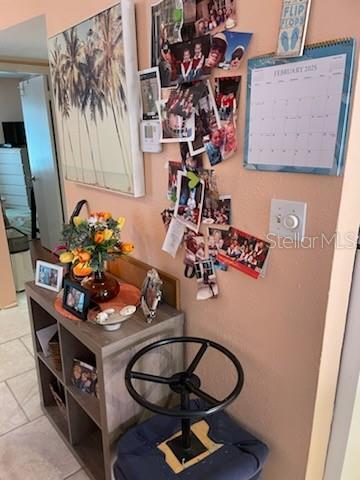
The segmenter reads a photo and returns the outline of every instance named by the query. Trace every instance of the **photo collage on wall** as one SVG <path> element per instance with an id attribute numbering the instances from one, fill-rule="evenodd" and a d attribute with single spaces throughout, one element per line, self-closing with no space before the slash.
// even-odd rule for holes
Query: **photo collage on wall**
<path id="1" fill-rule="evenodd" d="M 143 102 L 150 107 L 142 110 L 150 117 L 142 119 L 159 122 L 159 143 L 177 143 L 179 147 L 178 157 L 168 161 L 168 175 L 167 198 L 170 203 L 160 214 L 167 234 L 162 249 L 174 257 L 179 247 L 184 244 L 185 277 L 197 279 L 197 300 L 216 297 L 219 291 L 216 275 L 217 270 L 225 271 L 232 266 L 256 278 L 261 272 L 259 265 L 240 268 L 244 264 L 236 261 L 223 250 L 226 232 L 232 231 L 232 199 L 230 194 L 219 191 L 215 167 L 230 158 L 237 150 L 237 120 L 241 81 L 239 71 L 253 34 L 236 31 L 236 0 L 162 0 L 151 7 L 151 69 L 139 73 L 145 75 L 151 72 L 152 92 L 144 82 Z M 157 108 L 157 117 L 153 113 L 154 103 Z M 153 79 L 154 71 L 158 80 Z"/>

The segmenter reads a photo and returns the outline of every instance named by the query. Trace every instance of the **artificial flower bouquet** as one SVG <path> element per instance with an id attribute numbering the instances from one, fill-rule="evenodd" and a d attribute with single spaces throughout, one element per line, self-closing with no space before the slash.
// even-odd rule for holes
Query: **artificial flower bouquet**
<path id="1" fill-rule="evenodd" d="M 120 217 L 115 220 L 110 212 L 92 212 L 89 218 L 85 218 L 78 216 L 73 218 L 72 222 L 64 225 L 62 236 L 63 244 L 60 248 L 65 250 L 60 256 L 61 263 L 72 263 L 72 268 L 73 274 L 77 277 L 86 277 L 94 273 L 104 271 L 106 261 L 116 258 L 122 255 L 131 253 L 134 249 L 132 243 L 121 242 L 121 231 L 125 223 L 125 217 Z"/>

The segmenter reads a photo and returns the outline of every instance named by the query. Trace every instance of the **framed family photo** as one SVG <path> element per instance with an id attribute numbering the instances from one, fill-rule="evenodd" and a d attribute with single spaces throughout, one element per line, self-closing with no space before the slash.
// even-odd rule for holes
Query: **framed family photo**
<path id="1" fill-rule="evenodd" d="M 86 320 L 91 300 L 91 295 L 89 291 L 76 283 L 65 280 L 64 284 L 63 301 L 63 308 L 77 317 L 83 320 Z"/>
<path id="2" fill-rule="evenodd" d="M 35 284 L 43 288 L 57 292 L 59 292 L 62 287 L 63 275 L 64 270 L 62 266 L 53 264 L 43 261 L 39 260 L 36 264 Z"/>

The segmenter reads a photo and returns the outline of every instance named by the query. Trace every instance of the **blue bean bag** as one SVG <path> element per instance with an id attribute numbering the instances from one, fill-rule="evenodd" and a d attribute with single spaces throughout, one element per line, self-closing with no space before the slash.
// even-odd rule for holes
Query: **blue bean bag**
<path id="1" fill-rule="evenodd" d="M 134 427 L 122 436 L 117 446 L 117 459 L 114 465 L 115 480 L 205 480 L 254 480 L 259 479 L 265 461 L 268 454 L 268 447 L 242 428 L 224 412 L 219 412 L 205 419 L 210 427 L 209 436 L 214 442 L 224 444 L 224 446 L 206 458 L 178 474 L 174 473 L 164 460 L 164 455 L 156 446 L 180 430 L 180 421 L 176 418 L 157 415 L 145 422 Z"/>

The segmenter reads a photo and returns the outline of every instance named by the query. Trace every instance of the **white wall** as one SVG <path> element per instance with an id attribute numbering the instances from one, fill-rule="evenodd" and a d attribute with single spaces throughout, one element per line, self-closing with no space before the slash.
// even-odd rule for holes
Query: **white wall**
<path id="1" fill-rule="evenodd" d="M 18 89 L 19 79 L 5 78 L 0 78 L 0 143 L 4 143 L 4 139 L 2 126 L 2 122 L 9 121 L 23 121 L 19 90 Z"/>

